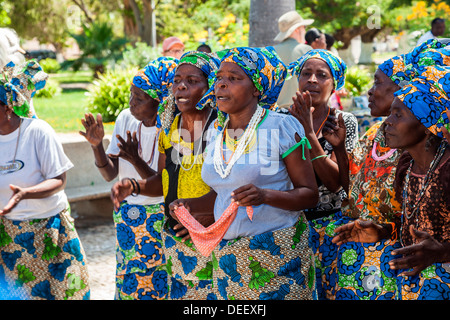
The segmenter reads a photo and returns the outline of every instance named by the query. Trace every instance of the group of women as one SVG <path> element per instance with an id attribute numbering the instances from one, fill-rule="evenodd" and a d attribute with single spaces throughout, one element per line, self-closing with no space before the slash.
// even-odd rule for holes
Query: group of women
<path id="1" fill-rule="evenodd" d="M 346 65 L 340 58 L 325 50 L 315 48 L 287 67 L 271 47 L 260 48 L 240 47 L 213 53 L 189 51 L 179 59 L 163 57 L 151 62 L 136 74 L 131 83 L 130 106 L 117 118 L 111 143 L 105 152 L 101 143 L 104 135 L 101 116 L 86 115 L 82 121 L 85 131 L 81 133 L 92 146 L 96 166 L 107 181 L 120 177 L 111 190 L 117 239 L 116 299 L 220 299 L 259 300 L 286 299 L 296 300 L 353 299 L 448 299 L 450 291 L 449 246 L 449 159 L 447 123 L 449 71 L 446 43 L 431 39 L 408 54 L 387 60 L 377 69 L 369 96 L 371 115 L 388 117 L 359 139 L 356 118 L 350 113 L 334 109 L 329 104 L 331 95 L 344 86 Z M 63 195 L 64 173 L 70 166 L 52 132 L 39 133 L 47 127 L 24 117 L 23 103 L 42 85 L 21 86 L 12 80 L 0 86 L 1 99 L 0 138 L 11 143 L 0 145 L 13 161 L 2 163 L 2 178 L 18 184 L 17 173 L 30 177 L 22 171 L 24 155 L 38 158 L 31 170 L 39 173 L 39 179 L 19 186 L 2 184 L 0 200 L 0 238 L 3 284 L 18 287 L 30 298 L 49 298 L 42 295 L 45 277 L 49 279 L 46 293 L 54 297 L 64 282 L 64 298 L 89 298 L 87 278 L 82 278 L 75 287 L 68 279 L 74 267 L 86 277 L 84 253 L 69 218 L 67 200 Z M 288 73 L 298 78 L 299 89 L 288 112 L 278 112 L 276 101 Z M 34 73 L 17 71 L 19 80 L 40 79 Z M 49 152 L 34 146 L 48 135 Z M 35 140 L 24 139 L 30 128 L 35 128 Z M 37 208 L 47 208 L 52 203 L 52 210 L 41 214 Z M 46 152 L 60 155 L 55 159 L 45 158 Z M 44 275 L 36 271 L 48 270 Z"/>

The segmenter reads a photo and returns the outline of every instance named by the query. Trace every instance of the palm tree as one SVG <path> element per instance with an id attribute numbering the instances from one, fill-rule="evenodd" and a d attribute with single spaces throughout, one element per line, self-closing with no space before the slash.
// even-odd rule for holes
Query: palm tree
<path id="1" fill-rule="evenodd" d="M 83 64 L 88 65 L 90 69 L 94 71 L 94 77 L 98 78 L 98 75 L 104 73 L 106 63 L 111 60 L 116 61 L 122 57 L 122 53 L 128 41 L 126 38 L 118 37 L 114 36 L 113 28 L 107 22 L 94 22 L 90 25 L 83 25 L 83 31 L 79 34 L 70 34 L 76 41 L 79 47 L 82 52 L 79 58 L 71 61 L 65 61 L 62 66 L 64 68 L 68 68 L 70 67 L 77 71 Z"/>

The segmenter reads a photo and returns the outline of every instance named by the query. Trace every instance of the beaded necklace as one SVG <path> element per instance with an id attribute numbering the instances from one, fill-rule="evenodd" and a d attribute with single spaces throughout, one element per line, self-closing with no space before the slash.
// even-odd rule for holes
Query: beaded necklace
<path id="1" fill-rule="evenodd" d="M 226 163 L 226 167 L 224 167 L 224 162 L 222 158 L 222 152 L 224 137 L 224 133 L 227 126 L 229 122 L 229 116 L 224 125 L 224 129 L 221 134 L 216 137 L 215 146 L 213 157 L 213 161 L 215 170 L 220 176 L 224 180 L 230 173 L 232 168 L 239 158 L 244 154 L 245 150 L 251 141 L 252 135 L 256 130 L 261 117 L 264 113 L 264 109 L 258 105 L 250 121 L 245 129 L 243 134 L 237 143 L 236 147 L 231 156 L 228 163 Z"/>
<path id="2" fill-rule="evenodd" d="M 402 222 L 400 230 L 400 236 L 401 244 L 403 245 L 402 237 L 401 235 L 403 231 L 403 217 L 405 216 L 408 221 L 415 215 L 415 222 L 417 228 L 418 218 L 416 215 L 417 209 L 419 208 L 419 204 L 423 197 L 426 191 L 431 180 L 431 175 L 435 170 L 441 159 L 446 150 L 447 144 L 445 141 L 442 141 L 436 153 L 434 158 L 430 164 L 424 179 L 423 185 L 419 193 L 419 196 L 414 205 L 410 205 L 409 201 L 407 197 L 407 193 L 409 188 L 409 182 L 411 170 L 415 159 L 411 159 L 405 178 L 402 194 L 403 199 L 402 210 Z M 413 208 L 409 215 L 408 214 L 407 210 Z"/>

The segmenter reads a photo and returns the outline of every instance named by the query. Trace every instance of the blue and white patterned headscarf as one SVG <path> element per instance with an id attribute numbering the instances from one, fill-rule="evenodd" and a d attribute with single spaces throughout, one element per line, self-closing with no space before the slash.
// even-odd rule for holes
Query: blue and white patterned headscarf
<path id="1" fill-rule="evenodd" d="M 267 109 L 276 110 L 277 106 L 276 102 L 281 90 L 287 75 L 287 68 L 275 51 L 273 47 L 256 48 L 246 47 L 236 47 L 222 52 L 223 56 L 220 63 L 227 62 L 238 64 L 249 77 L 257 89 L 260 93 L 258 104 L 262 107 Z M 202 104 L 211 103 L 215 103 L 215 80 L 214 83 L 201 101 Z M 226 118 L 226 114 L 218 110 L 218 116 L 217 120 L 219 130 L 222 129 Z"/>
<path id="2" fill-rule="evenodd" d="M 416 76 L 416 71 L 419 67 L 436 65 L 445 66 L 450 64 L 450 50 L 446 48 L 446 44 L 438 39 L 430 39 L 416 47 L 409 53 L 396 56 L 385 61 L 378 67 L 385 74 L 396 84 L 402 87 Z"/>
<path id="3" fill-rule="evenodd" d="M 309 51 L 304 55 L 296 61 L 291 63 L 288 68 L 291 74 L 299 77 L 303 68 L 305 63 L 310 59 L 314 58 L 322 60 L 329 66 L 332 75 L 334 80 L 334 89 L 339 90 L 343 88 L 345 83 L 345 76 L 347 69 L 345 62 L 339 57 L 327 50 L 321 49 L 315 49 Z"/>
<path id="4" fill-rule="evenodd" d="M 405 85 L 393 95 L 402 101 L 405 105 L 423 125 L 431 131 L 436 136 L 443 137 L 440 127 L 449 124 L 449 120 L 447 116 L 446 111 L 450 109 L 450 100 L 448 94 L 450 91 L 450 67 L 446 66 L 440 66 L 436 65 L 432 66 L 419 67 L 413 71 L 417 74 L 408 84 Z"/>

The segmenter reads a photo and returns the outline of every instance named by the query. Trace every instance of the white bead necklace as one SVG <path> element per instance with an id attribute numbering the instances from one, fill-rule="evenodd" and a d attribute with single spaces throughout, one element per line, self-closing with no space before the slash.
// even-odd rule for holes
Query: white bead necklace
<path id="1" fill-rule="evenodd" d="M 213 159 L 215 171 L 219 174 L 222 179 L 225 179 L 230 173 L 232 168 L 237 161 L 242 155 L 250 142 L 253 134 L 256 130 L 261 117 L 264 112 L 264 109 L 258 105 L 256 110 L 251 119 L 244 132 L 242 136 L 237 143 L 235 150 L 230 159 L 226 167 L 224 167 L 224 163 L 222 159 L 221 150 L 221 143 L 223 143 L 223 137 L 224 133 L 229 121 L 229 116 L 226 120 L 221 134 L 218 134 L 216 138 Z"/>

